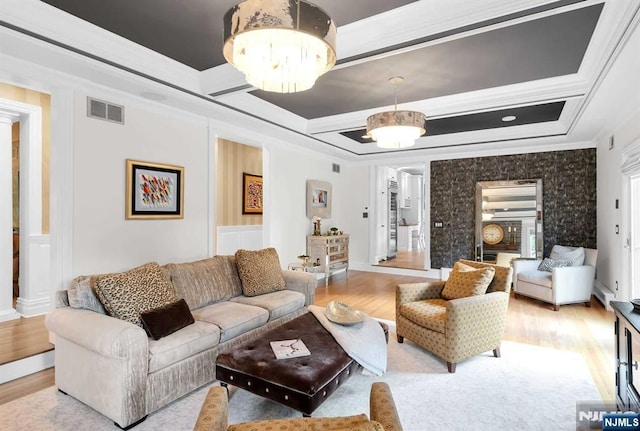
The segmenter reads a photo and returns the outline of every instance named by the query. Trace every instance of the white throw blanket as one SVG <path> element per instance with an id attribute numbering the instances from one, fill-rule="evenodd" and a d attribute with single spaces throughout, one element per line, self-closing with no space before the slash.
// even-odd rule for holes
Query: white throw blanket
<path id="1" fill-rule="evenodd" d="M 380 376 L 386 372 L 387 366 L 387 347 L 384 332 L 380 324 L 374 319 L 363 313 L 364 322 L 349 326 L 346 326 L 334 323 L 328 320 L 325 314 L 325 308 L 311 305 L 308 308 L 325 328 L 330 332 L 336 341 L 350 357 L 363 366 L 364 369 L 375 375 Z"/>

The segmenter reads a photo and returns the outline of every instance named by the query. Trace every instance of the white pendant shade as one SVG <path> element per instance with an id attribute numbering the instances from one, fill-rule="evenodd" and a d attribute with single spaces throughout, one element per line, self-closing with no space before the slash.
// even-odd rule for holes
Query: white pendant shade
<path id="1" fill-rule="evenodd" d="M 395 110 L 375 114 L 367 118 L 367 134 L 376 142 L 378 147 L 388 149 L 408 148 L 415 144 L 415 140 L 427 132 L 424 127 L 426 119 L 423 113 L 412 111 L 399 111 Z"/>

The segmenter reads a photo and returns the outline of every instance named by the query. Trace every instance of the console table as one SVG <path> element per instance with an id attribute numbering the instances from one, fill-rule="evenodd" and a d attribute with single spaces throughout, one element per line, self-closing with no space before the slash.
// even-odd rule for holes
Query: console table
<path id="1" fill-rule="evenodd" d="M 328 282 L 328 278 L 334 273 L 348 269 L 349 236 L 349 234 L 337 235 L 317 236 L 311 235 L 307 236 L 307 253 L 310 257 L 309 262 L 316 265 L 321 271 L 325 273 L 325 282 Z"/>
<path id="2" fill-rule="evenodd" d="M 615 312 L 615 342 L 616 364 L 616 400 L 619 411 L 640 411 L 640 372 L 639 368 L 640 356 L 640 312 L 635 312 L 633 306 L 630 302 L 612 301 L 610 303 Z"/>

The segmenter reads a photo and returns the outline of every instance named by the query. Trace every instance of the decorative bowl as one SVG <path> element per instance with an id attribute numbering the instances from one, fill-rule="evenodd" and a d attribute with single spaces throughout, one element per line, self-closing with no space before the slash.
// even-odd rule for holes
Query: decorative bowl
<path id="1" fill-rule="evenodd" d="M 326 307 L 325 314 L 328 319 L 332 322 L 343 325 L 352 325 L 363 322 L 364 318 L 361 312 L 345 304 L 335 301 L 331 301 Z"/>

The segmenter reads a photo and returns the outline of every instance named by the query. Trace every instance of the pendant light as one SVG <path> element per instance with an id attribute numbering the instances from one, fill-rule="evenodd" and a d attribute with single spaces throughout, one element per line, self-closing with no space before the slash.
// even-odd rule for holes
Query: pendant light
<path id="1" fill-rule="evenodd" d="M 404 81 L 403 77 L 397 76 L 389 79 L 389 82 L 394 85 L 395 91 L 395 101 L 394 110 L 377 113 L 372 115 L 367 118 L 367 136 L 370 136 L 376 143 L 378 147 L 388 149 L 397 149 L 410 147 L 415 144 L 415 140 L 426 133 L 425 125 L 426 117 L 420 112 L 405 110 L 397 110 L 397 86 Z"/>
<path id="2" fill-rule="evenodd" d="M 336 26 L 332 19 L 320 8 L 306 1 L 300 0 L 244 0 L 226 12 L 224 19 L 224 42 L 223 54 L 229 63 L 244 73 L 248 83 L 262 90 L 281 93 L 290 93 L 303 91 L 312 87 L 318 77 L 330 70 L 336 63 Z"/>

